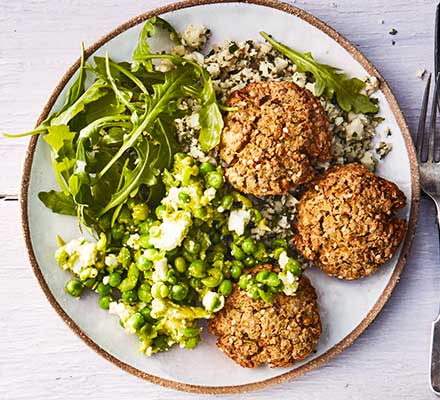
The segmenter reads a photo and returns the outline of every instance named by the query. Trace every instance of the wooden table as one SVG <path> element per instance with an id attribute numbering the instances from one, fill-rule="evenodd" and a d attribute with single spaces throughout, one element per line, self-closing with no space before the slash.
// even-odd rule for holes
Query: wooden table
<path id="1" fill-rule="evenodd" d="M 22 239 L 17 196 L 27 139 L 11 140 L 0 138 L 0 250 L 0 399 L 168 399 L 192 399 L 200 396 L 176 392 L 150 384 L 124 372 L 95 354 L 59 318 L 46 300 L 30 268 Z M 440 268 L 437 232 L 434 222 L 434 209 L 429 201 L 422 199 L 419 227 L 408 264 L 391 299 L 373 325 L 349 349 L 325 366 L 296 381 L 255 393 L 234 397 L 250 399 L 386 399 L 429 399 L 433 397 L 428 388 L 428 356 L 431 321 L 435 316 L 440 304 Z M 140 0 L 121 1 L 111 0 L 0 0 L 0 130 L 16 132 L 32 128 L 43 105 L 62 74 L 78 56 L 80 40 L 88 44 L 131 17 L 168 1 Z M 419 68 L 432 69 L 432 55 L 435 0 L 309 0 L 292 2 L 328 23 L 357 45 L 378 68 L 393 88 L 413 133 L 416 128 L 424 82 L 415 75 Z M 388 33 L 393 27 L 399 31 L 394 37 Z"/>

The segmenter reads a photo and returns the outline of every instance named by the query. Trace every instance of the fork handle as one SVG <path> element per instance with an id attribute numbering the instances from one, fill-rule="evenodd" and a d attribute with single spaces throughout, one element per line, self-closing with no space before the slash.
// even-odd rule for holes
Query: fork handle
<path id="1" fill-rule="evenodd" d="M 433 392 L 438 396 L 440 396 L 440 312 L 436 319 L 432 323 L 431 340 L 430 363 L 430 385 Z M 440 233 L 440 198 L 436 196 L 429 195 L 434 202 L 436 209 L 437 224 Z"/>
<path id="2" fill-rule="evenodd" d="M 430 383 L 432 391 L 438 396 L 440 396 L 440 315 L 432 324 L 431 346 L 430 367 Z"/>

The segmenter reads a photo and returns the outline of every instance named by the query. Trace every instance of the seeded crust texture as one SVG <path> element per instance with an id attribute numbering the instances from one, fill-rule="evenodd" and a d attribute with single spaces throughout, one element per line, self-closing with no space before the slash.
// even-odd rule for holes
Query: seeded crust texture
<path id="1" fill-rule="evenodd" d="M 334 167 L 328 171 L 305 192 L 297 206 L 297 223 L 295 229 L 294 244 L 299 252 L 306 258 L 312 261 L 329 275 L 348 280 L 357 279 L 374 273 L 382 264 L 391 259 L 396 249 L 404 237 L 407 226 L 406 221 L 395 217 L 396 212 L 405 206 L 406 202 L 405 196 L 394 183 L 376 176 L 358 163 Z"/>
<path id="2" fill-rule="evenodd" d="M 286 194 L 291 188 L 312 180 L 315 174 L 313 161 L 328 161 L 331 157 L 331 135 L 327 118 L 319 101 L 309 90 L 301 88 L 292 82 L 282 81 L 253 82 L 244 88 L 231 93 L 227 106 L 238 107 L 238 111 L 229 112 L 226 118 L 220 146 L 220 156 L 229 165 L 225 170 L 225 176 L 233 186 L 244 193 L 259 196 Z"/>
<path id="3" fill-rule="evenodd" d="M 262 300 L 253 300 L 235 284 L 233 292 L 226 300 L 225 306 L 214 318 L 209 321 L 209 331 L 213 334 L 218 336 L 217 345 L 226 355 L 243 367 L 255 368 L 262 364 L 267 364 L 271 367 L 287 367 L 293 365 L 296 361 L 305 359 L 315 347 L 321 334 L 321 324 L 318 309 L 316 292 L 306 277 L 300 277 L 297 293 L 293 296 L 288 296 L 282 293 L 278 294 L 272 303 L 267 303 Z M 271 265 L 267 265 L 262 268 L 270 269 Z"/>

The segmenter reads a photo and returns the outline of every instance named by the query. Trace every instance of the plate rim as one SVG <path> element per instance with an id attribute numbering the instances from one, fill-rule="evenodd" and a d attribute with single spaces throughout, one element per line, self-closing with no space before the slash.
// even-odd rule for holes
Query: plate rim
<path id="1" fill-rule="evenodd" d="M 313 15 L 292 5 L 276 0 L 185 0 L 149 10 L 130 19 L 96 41 L 84 51 L 86 59 L 106 43 L 123 32 L 154 16 L 181 9 L 210 4 L 227 3 L 244 3 L 273 8 L 300 18 L 326 34 L 344 48 L 371 75 L 378 77 L 380 81 L 380 87 L 402 133 L 410 163 L 411 181 L 411 205 L 407 232 L 394 271 L 381 295 L 363 320 L 344 338 L 320 356 L 297 368 L 268 379 L 240 385 L 222 386 L 207 386 L 190 384 L 167 379 L 144 372 L 120 360 L 106 351 L 85 334 L 60 305 L 50 290 L 39 267 L 33 248 L 28 219 L 28 191 L 34 154 L 39 136 L 32 136 L 26 151 L 20 193 L 21 223 L 28 255 L 32 269 L 48 301 L 58 314 L 75 334 L 81 338 L 87 345 L 104 358 L 125 371 L 150 382 L 181 391 L 203 394 L 217 394 L 242 393 L 261 389 L 297 378 L 312 370 L 325 364 L 351 345 L 370 325 L 385 305 L 397 283 L 407 260 L 416 229 L 419 208 L 420 194 L 418 165 L 411 135 L 406 121 L 395 97 L 386 81 L 375 67 L 359 49 L 337 31 Z M 52 92 L 37 121 L 36 127 L 46 118 L 61 92 L 80 65 L 79 58 L 64 74 Z"/>

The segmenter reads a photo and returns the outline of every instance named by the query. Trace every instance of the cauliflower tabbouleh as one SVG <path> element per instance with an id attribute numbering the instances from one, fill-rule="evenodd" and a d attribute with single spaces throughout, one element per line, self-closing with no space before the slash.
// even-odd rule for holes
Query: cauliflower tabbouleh
<path id="1" fill-rule="evenodd" d="M 171 53 L 193 60 L 205 67 L 212 77 L 217 95 L 223 105 L 233 92 L 243 88 L 250 83 L 269 80 L 290 81 L 315 93 L 315 85 L 313 75 L 306 73 L 298 72 L 296 65 L 268 43 L 252 40 L 242 42 L 226 41 L 220 45 L 215 45 L 206 55 L 204 49 L 211 32 L 202 26 L 191 25 L 183 32 L 183 41 L 190 46 L 177 46 L 172 49 Z M 376 128 L 382 119 L 370 115 L 344 111 L 323 95 L 319 99 L 329 120 L 332 137 L 332 162 L 320 163 L 315 166 L 323 172 L 333 165 L 354 162 L 359 162 L 373 172 L 379 159 L 383 159 L 391 150 L 391 144 L 381 141 L 375 149 L 372 141 L 376 134 Z M 255 227 L 252 232 L 257 238 L 265 236 L 281 236 L 287 238 L 291 235 L 291 223 L 294 219 L 300 191 L 294 189 L 291 193 L 280 196 L 267 196 L 262 200 L 250 196 L 266 220 L 267 225 L 271 230 L 269 235 L 267 231 Z M 178 138 L 184 149 L 197 160 L 219 163 L 218 153 L 214 151 L 208 155 L 201 151 L 197 138 L 200 127 L 198 110 L 199 106 L 194 100 L 190 99 L 180 106 L 191 111 L 189 115 L 175 120 Z M 377 101 L 371 96 L 379 89 L 379 80 L 375 77 L 366 77 L 363 93 Z"/>

